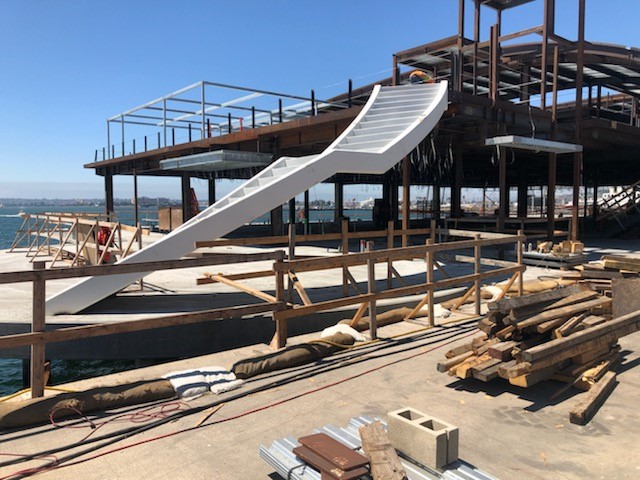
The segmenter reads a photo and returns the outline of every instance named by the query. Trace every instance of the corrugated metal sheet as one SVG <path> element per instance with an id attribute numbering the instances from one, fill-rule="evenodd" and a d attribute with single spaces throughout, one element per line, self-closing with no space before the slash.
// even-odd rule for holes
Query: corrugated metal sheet
<path id="1" fill-rule="evenodd" d="M 292 450 L 301 444 L 294 438 L 290 436 L 275 441 L 268 447 L 260 445 L 260 457 L 274 469 L 282 478 L 297 480 L 320 480 L 320 473 L 307 465 L 295 456 Z M 401 457 L 401 462 L 407 474 L 408 480 L 427 480 L 442 479 L 451 480 L 498 480 L 492 476 L 463 464 L 442 473 L 414 464 Z M 361 442 L 358 429 L 362 426 L 378 421 L 379 419 L 366 416 L 351 418 L 348 426 L 341 428 L 331 425 L 327 425 L 313 432 L 316 433 L 325 433 L 353 449 L 361 449 Z M 367 475 L 363 479 L 371 480 L 371 476 Z M 386 429 L 386 423 L 380 419 L 383 424 Z"/>

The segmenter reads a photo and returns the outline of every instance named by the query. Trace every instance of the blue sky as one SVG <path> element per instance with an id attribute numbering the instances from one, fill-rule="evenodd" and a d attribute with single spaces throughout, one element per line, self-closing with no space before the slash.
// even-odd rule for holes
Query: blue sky
<path id="1" fill-rule="evenodd" d="M 382 0 L 325 0 L 321 1 L 285 0 L 245 0 L 241 2 L 140 0 L 83 1 L 0 0 L 0 109 L 0 197 L 102 197 L 103 180 L 81 166 L 93 160 L 93 151 L 106 143 L 106 118 L 201 79 L 306 96 L 312 87 L 321 99 L 345 89 L 347 78 L 353 78 L 356 87 L 390 74 L 392 53 L 457 33 L 457 0 L 408 0 L 394 3 Z M 587 39 L 640 47 L 636 29 L 640 16 L 640 3 L 636 0 L 587 0 Z M 543 2 L 539 0 L 503 14 L 503 34 L 541 24 Z M 557 33 L 575 39 L 577 0 L 557 0 Z M 179 180 L 140 179 L 139 195 L 179 197 Z M 131 197 L 131 178 L 124 177 L 115 181 L 115 197 Z M 483 9 L 482 38 L 488 37 L 488 25 L 494 21 L 493 10 Z M 467 36 L 472 36 L 472 3 L 467 1 Z"/>

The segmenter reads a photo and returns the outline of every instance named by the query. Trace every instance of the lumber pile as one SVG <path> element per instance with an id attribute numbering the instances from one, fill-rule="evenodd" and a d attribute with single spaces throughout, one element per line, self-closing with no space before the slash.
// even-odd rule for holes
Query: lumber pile
<path id="1" fill-rule="evenodd" d="M 473 378 L 486 382 L 500 377 L 517 386 L 529 387 L 541 381 L 553 378 L 567 383 L 558 394 L 573 387 L 589 390 L 594 386 L 602 392 L 598 395 L 593 394 L 594 403 L 600 402 L 615 382 L 608 373 L 619 361 L 620 348 L 617 344 L 619 338 L 640 330 L 640 310 L 612 319 L 612 300 L 591 289 L 587 284 L 575 284 L 570 286 L 526 296 L 504 299 L 488 304 L 489 312 L 478 324 L 481 334 L 468 343 L 446 352 L 444 360 L 438 364 L 437 370 L 462 379 Z M 577 414 L 570 417 L 578 423 L 587 421 L 593 409 L 591 405 Z"/>
<path id="2" fill-rule="evenodd" d="M 570 271 L 562 275 L 562 280 L 572 280 L 578 283 L 583 283 L 589 285 L 592 289 L 600 292 L 608 296 L 611 296 L 612 284 L 613 279 L 640 278 L 640 258 L 625 257 L 621 256 L 606 255 L 599 261 L 595 261 L 574 267 L 574 271 Z"/>

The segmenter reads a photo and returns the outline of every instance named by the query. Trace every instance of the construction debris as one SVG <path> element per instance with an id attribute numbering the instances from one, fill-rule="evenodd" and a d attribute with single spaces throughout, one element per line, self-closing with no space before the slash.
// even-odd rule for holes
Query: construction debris
<path id="1" fill-rule="evenodd" d="M 634 258 L 618 256 L 612 256 L 604 255 L 600 261 L 595 261 L 580 265 L 574 267 L 574 271 L 570 271 L 562 275 L 562 279 L 567 280 L 572 280 L 579 283 L 583 283 L 588 285 L 593 289 L 606 295 L 610 296 L 612 289 L 612 282 L 619 279 L 640 278 L 640 258 Z"/>
<path id="2" fill-rule="evenodd" d="M 324 433 L 318 433 L 297 439 L 301 445 L 293 449 L 293 453 L 303 461 L 321 472 L 321 478 L 329 480 L 350 480 L 360 478 L 368 473 L 369 459 L 359 453 L 352 450 L 342 443 Z"/>
<path id="3" fill-rule="evenodd" d="M 540 242 L 537 247 L 536 251 L 524 251 L 522 254 L 524 264 L 542 267 L 561 268 L 567 268 L 588 262 L 588 256 L 583 253 L 584 245 L 580 242 L 568 241 L 564 241 L 555 245 L 551 242 Z"/>
<path id="4" fill-rule="evenodd" d="M 529 387 L 543 380 L 554 379 L 568 383 L 553 398 L 573 387 L 592 391 L 584 406 L 571 413 L 572 423 L 588 422 L 601 401 L 611 389 L 610 371 L 618 364 L 620 348 L 617 344 L 619 338 L 640 330 L 640 309 L 614 318 L 612 312 L 612 299 L 593 290 L 584 283 L 545 292 L 516 298 L 509 298 L 490 303 L 488 314 L 477 323 L 482 334 L 469 343 L 455 348 L 445 353 L 446 359 L 438 364 L 437 370 L 462 379 L 473 378 L 486 382 L 498 377 L 508 380 L 514 386 Z"/>
<path id="5" fill-rule="evenodd" d="M 371 474 L 374 480 L 402 480 L 406 479 L 406 472 L 403 468 L 395 449 L 391 444 L 387 432 L 380 421 L 361 426 L 359 432 L 362 442 L 362 448 L 364 452 L 370 459 L 370 464 Z"/>

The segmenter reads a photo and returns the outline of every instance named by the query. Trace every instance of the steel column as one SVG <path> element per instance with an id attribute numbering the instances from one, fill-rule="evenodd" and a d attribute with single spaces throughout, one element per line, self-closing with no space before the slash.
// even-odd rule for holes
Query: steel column
<path id="1" fill-rule="evenodd" d="M 201 108 L 202 112 L 201 121 L 201 137 L 202 139 L 206 138 L 206 115 L 205 110 L 206 106 L 205 95 L 205 83 L 201 81 Z"/>
<path id="2" fill-rule="evenodd" d="M 463 175 L 462 139 L 458 137 L 454 150 L 454 179 L 451 191 L 451 217 L 458 218 L 462 216 L 461 199 L 461 195 Z"/>
<path id="3" fill-rule="evenodd" d="M 498 147 L 499 175 L 499 204 L 498 211 L 497 232 L 503 232 L 505 227 L 505 220 L 508 215 L 509 207 L 509 192 L 506 181 L 506 149 L 503 147 Z"/>
<path id="4" fill-rule="evenodd" d="M 579 0 L 577 57 L 576 88 L 575 119 L 575 139 L 577 144 L 582 144 L 582 125 L 583 121 L 582 117 L 583 113 L 582 99 L 584 59 L 584 51 L 585 41 L 584 37 L 585 27 L 585 0 Z M 573 164 L 573 200 L 572 213 L 571 240 L 578 240 L 579 222 L 579 190 L 581 182 L 583 163 L 583 152 L 574 153 Z"/>
<path id="5" fill-rule="evenodd" d="M 548 240 L 553 240 L 555 228 L 555 199 L 557 175 L 557 155 L 554 153 L 549 153 L 549 160 L 548 184 L 547 197 L 547 234 Z"/>
<path id="6" fill-rule="evenodd" d="M 402 168 L 403 166 L 403 186 L 402 209 L 402 229 L 405 231 L 410 228 L 410 193 L 411 171 L 411 161 L 410 156 L 406 156 L 403 161 Z M 402 247 L 406 248 L 408 244 L 408 236 L 403 233 L 402 238 Z"/>
<path id="7" fill-rule="evenodd" d="M 208 203 L 209 205 L 213 205 L 215 203 L 216 199 L 216 188 L 215 179 L 216 178 L 212 177 L 208 179 Z"/>
<path id="8" fill-rule="evenodd" d="M 190 178 L 189 173 L 183 172 L 181 176 L 181 189 L 182 209 L 183 223 L 187 222 L 191 217 L 190 201 L 191 197 L 190 184 Z"/>
<path id="9" fill-rule="evenodd" d="M 109 169 L 105 174 L 104 180 L 105 192 L 105 206 L 106 214 L 110 216 L 114 214 L 114 203 L 113 180 L 113 175 Z"/>

